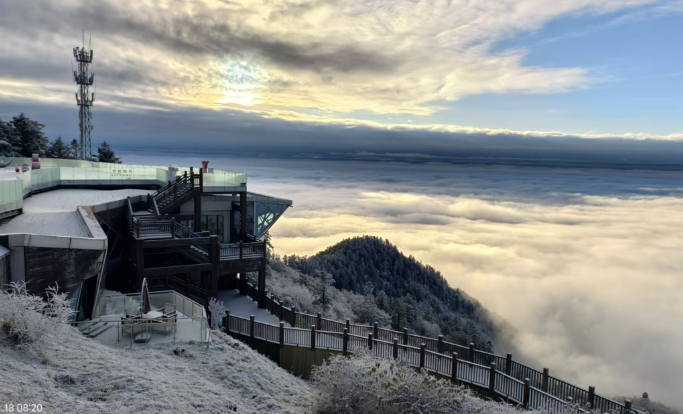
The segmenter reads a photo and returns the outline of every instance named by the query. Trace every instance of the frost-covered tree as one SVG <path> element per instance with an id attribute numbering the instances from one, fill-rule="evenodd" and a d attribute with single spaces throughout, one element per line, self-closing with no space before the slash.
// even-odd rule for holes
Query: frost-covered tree
<path id="1" fill-rule="evenodd" d="M 23 112 L 19 116 L 13 117 L 11 123 L 18 139 L 17 142 L 20 155 L 24 157 L 30 157 L 35 153 L 45 153 L 49 142 L 43 131 L 44 125 L 25 116 Z"/>
<path id="2" fill-rule="evenodd" d="M 215 298 L 211 298 L 209 302 L 208 308 L 210 313 L 211 320 L 210 321 L 210 328 L 214 330 L 219 329 L 221 319 L 224 317 L 227 309 L 224 305 L 223 301 L 219 301 Z"/>
<path id="3" fill-rule="evenodd" d="M 270 263 L 271 259 L 274 255 L 274 247 L 272 244 L 272 237 L 269 232 L 267 230 L 263 236 L 263 240 L 265 241 L 266 245 L 266 260 L 268 264 Z"/>
<path id="4" fill-rule="evenodd" d="M 0 119 L 0 155 L 7 156 L 20 156 L 20 150 L 18 146 L 19 140 L 15 130 L 12 124 L 8 122 L 5 122 Z"/>
<path id="5" fill-rule="evenodd" d="M 626 399 L 631 400 L 633 407 L 651 414 L 680 414 L 680 411 L 673 408 L 665 405 L 661 403 L 651 400 L 647 392 L 644 392 L 640 397 L 636 396 L 630 397 L 615 397 L 614 400 L 623 403 Z"/>
<path id="6" fill-rule="evenodd" d="M 47 289 L 47 295 L 46 300 L 40 296 L 30 294 L 24 282 L 12 282 L 7 292 L 0 291 L 0 327 L 11 336 L 19 346 L 35 349 L 39 349 L 41 344 L 47 340 L 71 319 L 74 313 L 71 302 L 64 293 L 60 293 L 57 286 Z"/>
<path id="7" fill-rule="evenodd" d="M 313 291 L 315 298 L 315 304 L 320 306 L 322 314 L 325 315 L 330 305 L 330 288 L 334 285 L 334 280 L 329 272 L 321 271 L 316 272 L 315 281 L 313 285 Z"/>
<path id="8" fill-rule="evenodd" d="M 98 149 L 97 148 L 98 154 L 98 162 L 115 163 L 121 163 L 120 158 L 116 157 L 115 153 L 111 148 L 109 144 L 105 141 L 103 141 Z"/>
<path id="9" fill-rule="evenodd" d="M 378 414 L 420 413 L 425 414 L 519 414 L 518 410 L 513 406 L 479 398 L 465 388 L 454 385 L 449 381 L 437 379 L 423 371 L 417 372 L 405 362 L 378 358 L 366 352 L 361 352 L 351 357 L 338 355 L 330 358 L 329 362 L 313 369 L 312 376 L 312 384 L 317 396 L 314 409 L 317 413 L 334 414 L 353 414 L 357 413 Z"/>
<path id="10" fill-rule="evenodd" d="M 68 159 L 72 158 L 71 150 L 64 142 L 60 135 L 52 142 L 51 142 L 48 148 L 47 155 L 51 158 Z"/>
<path id="11" fill-rule="evenodd" d="M 395 329 L 407 328 L 411 331 L 423 334 L 443 334 L 445 340 L 465 345 L 473 341 L 478 349 L 490 351 L 495 329 L 489 313 L 475 300 L 460 290 L 449 286 L 442 274 L 430 266 L 421 263 L 413 257 L 405 255 L 387 240 L 376 237 L 362 236 L 344 240 L 310 257 L 290 255 L 283 259 L 285 264 L 307 275 L 314 275 L 317 270 L 325 270 L 332 274 L 335 281 L 335 287 L 341 291 L 351 291 L 371 299 L 365 290 L 368 282 L 372 284 L 375 307 L 365 303 L 359 304 L 362 309 L 353 312 L 363 321 L 372 322 L 373 316 L 364 311 L 372 311 L 376 308 L 391 315 L 391 326 Z M 384 296 L 388 298 L 388 308 Z"/>

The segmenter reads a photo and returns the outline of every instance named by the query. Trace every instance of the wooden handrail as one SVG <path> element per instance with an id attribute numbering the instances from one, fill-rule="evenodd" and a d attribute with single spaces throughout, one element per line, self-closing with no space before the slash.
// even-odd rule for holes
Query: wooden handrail
<path id="1" fill-rule="evenodd" d="M 404 352 L 396 351 L 398 356 L 416 367 L 422 365 L 410 360 L 409 353 L 422 354 L 424 368 L 429 371 L 443 375 L 457 374 L 457 379 L 486 389 L 490 392 L 535 409 L 546 409 L 550 411 L 561 411 L 569 397 L 573 402 L 583 405 L 590 402 L 593 408 L 599 408 L 603 412 L 615 410 L 625 414 L 629 412 L 640 414 L 639 410 L 635 409 L 628 404 L 622 404 L 595 394 L 595 387 L 590 387 L 586 390 L 548 375 L 547 371 L 544 373 L 512 360 L 510 353 L 505 357 L 495 354 L 474 349 L 472 344 L 469 348 L 436 339 L 409 334 L 420 343 L 418 347 L 381 340 L 373 335 L 374 326 L 350 325 L 364 330 L 364 335 L 370 334 L 371 342 L 377 345 L 372 352 L 381 357 L 385 357 L 385 351 L 391 347 L 393 356 L 395 346 Z M 277 313 L 269 312 L 283 321 L 294 324 L 288 330 L 311 331 L 311 325 L 317 320 L 317 316 L 297 312 L 295 320 L 290 320 L 293 310 L 283 306 L 280 302 Z M 349 338 L 365 342 L 367 347 L 370 342 L 367 336 L 354 335 L 347 328 L 348 324 L 323 318 L 326 330 L 318 329 L 316 334 L 329 334 L 342 335 L 346 330 L 345 340 Z M 285 335 L 285 345 L 310 346 L 311 336 L 301 335 Z M 430 342 L 443 344 L 441 352 L 421 347 Z M 257 287 L 247 282 L 248 296 L 256 297 Z M 354 352 L 345 342 L 343 346 L 328 348 L 340 351 Z M 389 332 L 400 338 L 405 333 L 378 328 L 379 332 Z M 545 378 L 542 385 L 539 380 L 529 381 L 529 374 L 533 374 L 537 378 Z M 518 395 L 514 398 L 509 394 L 512 387 Z M 458 349 L 458 352 L 446 352 L 447 349 Z M 458 364 L 462 366 L 454 371 Z M 508 366 L 512 367 L 509 373 Z M 272 325 L 274 329 L 279 327 Z"/>
<path id="2" fill-rule="evenodd" d="M 160 219 L 160 214 L 159 210 L 158 205 L 155 198 L 150 196 L 150 197 L 152 201 L 152 207 L 156 218 L 159 219 Z"/>

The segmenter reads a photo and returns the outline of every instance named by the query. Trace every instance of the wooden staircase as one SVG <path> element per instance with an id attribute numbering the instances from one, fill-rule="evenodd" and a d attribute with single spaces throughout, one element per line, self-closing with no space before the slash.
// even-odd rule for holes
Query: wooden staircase
<path id="1" fill-rule="evenodd" d="M 192 172 L 189 175 L 186 171 L 183 175 L 177 177 L 174 181 L 170 181 L 167 185 L 161 188 L 150 196 L 156 204 L 157 214 L 165 214 L 171 212 L 177 209 L 183 204 L 196 196 L 201 196 L 202 180 L 202 174 L 196 175 Z M 152 206 L 150 211 L 154 211 Z"/>

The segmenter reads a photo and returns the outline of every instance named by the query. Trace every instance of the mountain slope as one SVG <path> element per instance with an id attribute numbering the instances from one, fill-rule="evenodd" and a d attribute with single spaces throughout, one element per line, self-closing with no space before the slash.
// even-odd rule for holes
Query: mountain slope
<path id="1" fill-rule="evenodd" d="M 321 269 L 331 274 L 336 288 L 364 294 L 370 282 L 378 307 L 391 315 L 393 329 L 401 329 L 405 326 L 415 326 L 415 319 L 421 318 L 438 325 L 440 331 L 446 338 L 463 344 L 472 341 L 482 348 L 490 349 L 494 334 L 494 328 L 486 310 L 475 300 L 459 289 L 451 288 L 441 274 L 433 268 L 421 263 L 411 256 L 407 257 L 387 240 L 370 236 L 363 236 L 344 240 L 310 257 L 289 256 L 283 259 L 287 265 L 309 275 L 314 275 Z M 420 332 L 419 328 L 417 333 L 434 335 L 436 332 Z"/>
<path id="2" fill-rule="evenodd" d="M 293 376 L 247 346 L 221 332 L 214 332 L 209 347 L 200 343 L 137 345 L 131 349 L 106 346 L 83 336 L 75 328 L 65 327 L 55 334 L 55 340 L 40 345 L 39 356 L 20 348 L 0 329 L 0 402 L 42 404 L 44 413 L 195 413 L 223 413 L 235 411 L 239 413 L 307 413 L 313 397 L 307 382 Z M 185 349 L 182 356 L 175 355 L 173 351 L 176 347 Z"/>

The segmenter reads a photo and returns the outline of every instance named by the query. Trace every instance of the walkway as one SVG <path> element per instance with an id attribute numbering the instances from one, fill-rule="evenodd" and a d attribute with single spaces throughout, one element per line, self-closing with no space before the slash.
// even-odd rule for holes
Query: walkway
<path id="1" fill-rule="evenodd" d="M 249 319 L 251 315 L 254 315 L 256 321 L 273 325 L 279 325 L 279 319 L 271 314 L 265 309 L 259 309 L 257 302 L 251 300 L 248 296 L 239 294 L 239 290 L 223 290 L 218 292 L 218 300 L 223 302 L 226 308 L 230 310 L 230 314 L 239 317 Z"/>

